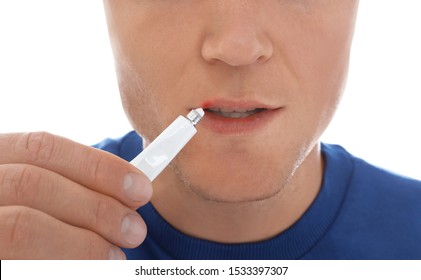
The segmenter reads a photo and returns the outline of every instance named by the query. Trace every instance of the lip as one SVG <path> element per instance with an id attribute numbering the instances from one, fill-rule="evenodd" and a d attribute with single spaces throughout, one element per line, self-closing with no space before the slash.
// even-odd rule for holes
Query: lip
<path id="1" fill-rule="evenodd" d="M 269 125 L 272 120 L 282 111 L 283 107 L 278 107 L 265 104 L 257 101 L 249 100 L 228 100 L 219 99 L 213 100 L 204 101 L 200 106 L 207 112 L 201 122 L 200 126 L 213 132 L 218 134 L 229 135 L 241 135 L 255 133 Z M 260 112 L 244 118 L 227 118 L 208 111 L 209 108 L 219 108 L 231 110 L 244 110 L 256 108 L 262 108 L 266 110 Z"/>

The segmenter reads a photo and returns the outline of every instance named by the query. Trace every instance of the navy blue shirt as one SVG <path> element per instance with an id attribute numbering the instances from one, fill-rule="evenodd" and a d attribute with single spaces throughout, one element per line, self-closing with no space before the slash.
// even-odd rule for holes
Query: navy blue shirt
<path id="1" fill-rule="evenodd" d="M 191 237 L 180 232 L 165 221 L 150 203 L 138 210 L 148 226 L 148 234 L 144 243 L 135 249 L 124 249 L 128 259 L 421 259 L 421 182 L 385 171 L 353 156 L 340 146 L 334 145 L 322 144 L 322 152 L 325 158 L 325 167 L 322 187 L 314 202 L 298 221 L 288 229 L 273 238 L 261 242 L 237 244 L 227 244 L 217 243 Z M 130 162 L 142 149 L 142 140 L 134 131 L 119 139 L 106 139 L 95 147 L 114 153 Z"/>

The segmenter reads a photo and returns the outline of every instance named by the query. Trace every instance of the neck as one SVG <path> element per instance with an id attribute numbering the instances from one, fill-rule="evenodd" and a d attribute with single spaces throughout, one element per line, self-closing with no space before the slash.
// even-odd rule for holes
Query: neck
<path id="1" fill-rule="evenodd" d="M 186 187 L 175 188 L 173 182 L 179 181 L 177 175 L 170 169 L 165 170 L 154 183 L 154 192 L 152 203 L 160 214 L 171 224 L 180 231 L 191 236 L 212 241 L 226 243 L 239 243 L 261 241 L 272 237 L 284 231 L 296 222 L 304 213 L 315 199 L 321 187 L 323 170 L 323 162 L 319 147 L 317 144 L 281 191 L 272 197 L 264 200 L 258 201 L 235 203 L 228 203 L 209 201 L 202 198 L 195 194 Z"/>

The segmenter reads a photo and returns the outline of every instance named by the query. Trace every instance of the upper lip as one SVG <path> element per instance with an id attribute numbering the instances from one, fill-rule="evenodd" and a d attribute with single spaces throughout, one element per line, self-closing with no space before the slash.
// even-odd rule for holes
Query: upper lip
<path id="1" fill-rule="evenodd" d="M 270 105 L 259 101 L 253 100 L 242 100 L 220 99 L 214 99 L 212 100 L 206 100 L 200 103 L 199 107 L 206 109 L 219 109 L 233 111 L 244 111 L 256 109 L 274 109 L 281 108 L 278 106 Z"/>

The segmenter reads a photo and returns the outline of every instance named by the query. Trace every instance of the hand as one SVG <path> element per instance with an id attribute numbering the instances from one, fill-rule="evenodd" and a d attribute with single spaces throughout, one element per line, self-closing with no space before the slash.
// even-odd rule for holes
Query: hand
<path id="1" fill-rule="evenodd" d="M 146 227 L 142 219 L 135 210 L 149 201 L 152 194 L 152 187 L 149 179 L 129 163 L 111 154 L 47 133 L 38 132 L 19 134 L 0 134 L 0 259 L 122 259 L 126 257 L 119 247 L 135 248 L 142 243 L 146 235 Z"/>

